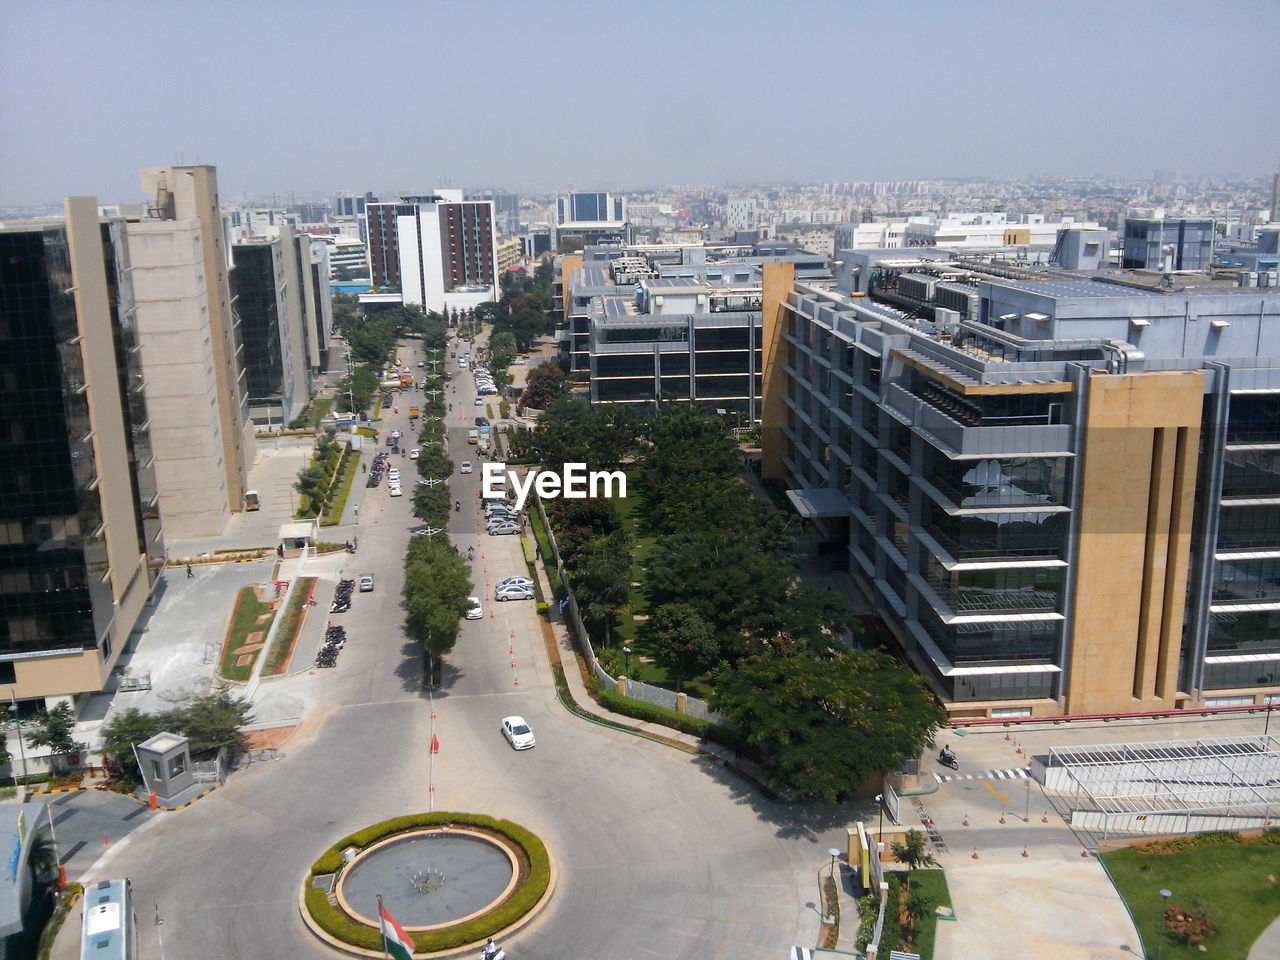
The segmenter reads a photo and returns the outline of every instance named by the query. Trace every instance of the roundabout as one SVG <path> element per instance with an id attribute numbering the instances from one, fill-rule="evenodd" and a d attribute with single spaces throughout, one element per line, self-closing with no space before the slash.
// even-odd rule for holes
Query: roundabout
<path id="1" fill-rule="evenodd" d="M 302 890 L 300 908 L 306 925 L 325 942 L 354 955 L 382 956 L 378 912 L 379 899 L 412 938 L 416 957 L 482 944 L 487 938 L 510 932 L 531 919 L 547 902 L 554 887 L 554 868 L 545 846 L 536 835 L 514 823 L 485 816 L 452 812 L 438 812 L 394 818 L 372 825 L 338 841 L 313 864 Z"/>

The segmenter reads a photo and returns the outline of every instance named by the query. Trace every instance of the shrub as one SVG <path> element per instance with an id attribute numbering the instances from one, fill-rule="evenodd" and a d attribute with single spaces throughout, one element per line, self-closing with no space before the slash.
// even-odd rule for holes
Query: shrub
<path id="1" fill-rule="evenodd" d="M 414 829 L 447 825 L 470 826 L 505 836 L 522 849 L 528 862 L 525 880 L 507 900 L 486 914 L 448 929 L 414 934 L 413 938 L 418 951 L 423 953 L 450 949 L 485 938 L 507 927 L 526 914 L 542 897 L 550 882 L 550 859 L 542 842 L 536 835 L 514 823 L 481 815 L 450 812 L 438 812 L 397 817 L 362 829 L 341 840 L 312 864 L 311 877 L 331 873 L 342 863 L 342 851 L 351 846 L 363 848 L 388 837 Z M 319 926 L 329 934 L 349 944 L 371 950 L 381 949 L 381 941 L 378 929 L 358 923 L 329 903 L 324 891 L 309 885 L 303 896 L 309 913 Z"/>
<path id="2" fill-rule="evenodd" d="M 1170 934 L 1176 942 L 1182 945 L 1200 941 L 1217 931 L 1218 911 L 1198 900 L 1192 900 L 1190 907 L 1170 906 L 1164 912 L 1164 920 Z"/>

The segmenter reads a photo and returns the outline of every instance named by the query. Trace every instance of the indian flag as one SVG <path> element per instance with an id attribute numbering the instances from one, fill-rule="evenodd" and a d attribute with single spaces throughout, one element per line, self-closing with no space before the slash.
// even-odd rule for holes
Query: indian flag
<path id="1" fill-rule="evenodd" d="M 412 953 L 416 948 L 414 942 L 379 900 L 378 909 L 384 952 L 393 960 L 412 960 Z"/>

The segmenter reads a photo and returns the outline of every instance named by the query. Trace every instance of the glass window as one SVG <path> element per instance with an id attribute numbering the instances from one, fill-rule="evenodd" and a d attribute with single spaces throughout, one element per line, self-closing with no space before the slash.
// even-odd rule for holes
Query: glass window
<path id="1" fill-rule="evenodd" d="M 1280 557 L 1245 561 L 1217 561 L 1215 568 L 1212 602 L 1216 604 L 1235 602 L 1251 602 L 1280 600 Z"/>
<path id="2" fill-rule="evenodd" d="M 955 612 L 960 614 L 1053 611 L 1058 609 L 1064 568 L 1048 568 L 977 570 L 947 570 L 935 557 L 928 558 L 927 579 L 931 586 Z"/>
<path id="3" fill-rule="evenodd" d="M 1275 548 L 1280 542 L 1280 506 L 1225 506 L 1220 512 L 1218 543 L 1218 550 Z"/>
<path id="4" fill-rule="evenodd" d="M 1222 496 L 1226 498 L 1271 498 L 1280 497 L 1280 451 L 1263 449 L 1239 450 L 1227 449 L 1224 454 L 1224 468 Z"/>
<path id="5" fill-rule="evenodd" d="M 1066 504 L 1068 466 L 1066 458 L 1008 458 L 981 460 L 952 460 L 931 445 L 925 444 L 926 467 L 925 478 L 957 507 L 1059 505 Z"/>
<path id="6" fill-rule="evenodd" d="M 1232 396 L 1230 400 L 1227 436 L 1227 443 L 1280 443 L 1280 394 L 1250 394 Z"/>
<path id="7" fill-rule="evenodd" d="M 1275 652 L 1280 653 L 1280 610 L 1242 612 L 1215 611 L 1210 614 L 1208 649 L 1213 652 L 1250 654 Z"/>
<path id="8" fill-rule="evenodd" d="M 1020 623 L 987 622 L 945 625 L 933 610 L 926 610 L 920 621 L 941 651 L 953 664 L 984 665 L 998 665 L 1028 662 L 1051 663 L 1056 655 L 1058 647 L 1059 621 Z"/>
<path id="9" fill-rule="evenodd" d="M 969 559 L 1011 557 L 1061 559 L 1065 552 L 1065 536 L 1067 528 L 1067 514 L 1024 513 L 998 513 L 964 516 L 951 516 L 935 504 L 929 504 L 929 519 L 925 525 L 928 532 L 958 560 Z"/>

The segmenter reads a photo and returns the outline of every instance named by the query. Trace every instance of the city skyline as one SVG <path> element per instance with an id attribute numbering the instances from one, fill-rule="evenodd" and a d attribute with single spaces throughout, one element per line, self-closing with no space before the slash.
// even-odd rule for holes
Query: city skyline
<path id="1" fill-rule="evenodd" d="M 224 196 L 382 188 L 389 184 L 503 184 L 518 190 L 559 188 L 626 189 L 654 183 L 735 183 L 1091 176 L 1137 178 L 1159 169 L 1198 175 L 1266 176 L 1280 163 L 1280 126 L 1263 120 L 1264 105 L 1280 74 L 1268 47 L 1280 30 L 1280 7 L 1240 0 L 1217 16 L 1187 3 L 1081 4 L 1058 10 L 1005 3 L 898 10 L 863 4 L 800 3 L 784 18 L 766 4 L 647 5 L 642 19 L 631 8 L 556 2 L 528 17 L 511 4 L 439 5 L 365 4 L 355 25 L 346 6 L 284 2 L 264 9 L 230 6 L 184 11 L 136 1 L 105 9 L 67 1 L 8 11 L 3 51 L 5 145 L 0 146 L 0 204 L 42 203 L 67 194 L 95 194 L 107 203 L 141 200 L 135 170 L 154 162 L 214 162 L 222 173 Z M 33 65 L 58 64 L 32 85 Z"/>

